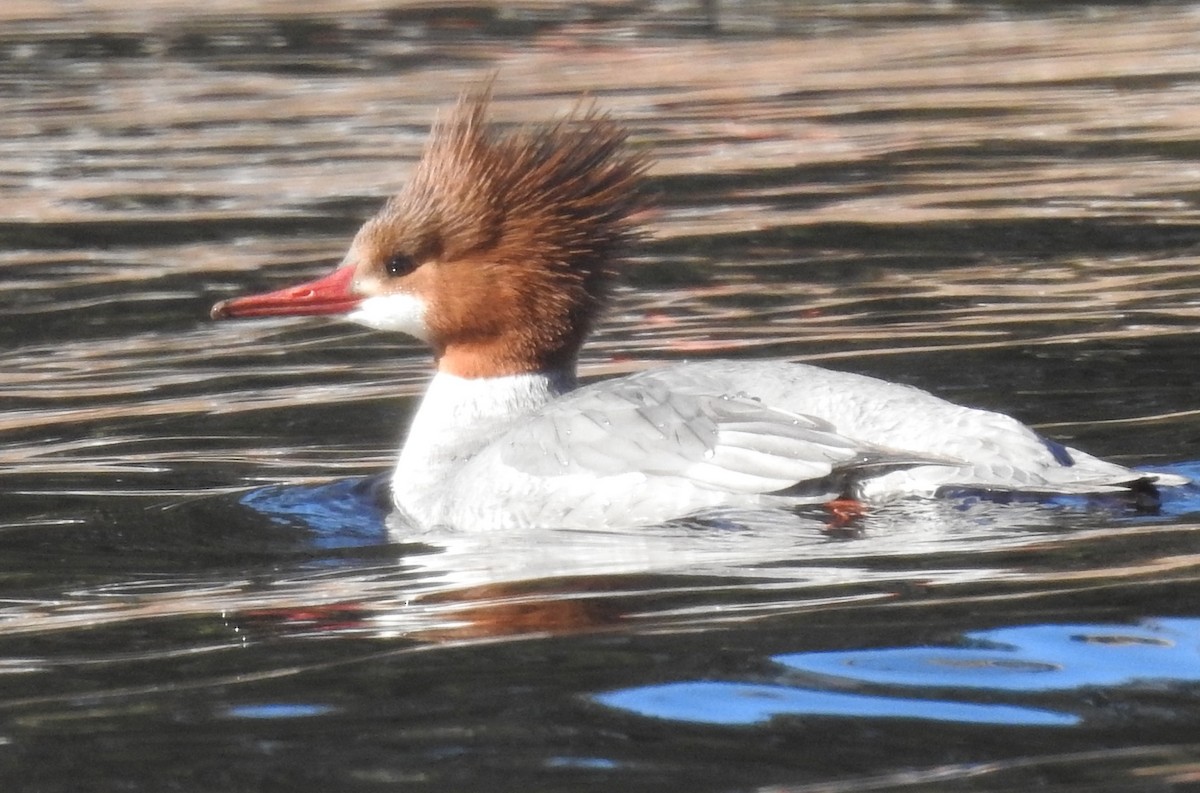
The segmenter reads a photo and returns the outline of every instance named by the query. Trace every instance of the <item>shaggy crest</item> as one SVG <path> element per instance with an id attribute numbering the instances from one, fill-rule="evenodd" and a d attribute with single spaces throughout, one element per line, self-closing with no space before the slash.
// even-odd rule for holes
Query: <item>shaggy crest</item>
<path id="1" fill-rule="evenodd" d="M 463 95 L 448 116 L 434 124 L 430 141 L 410 181 L 359 234 L 359 246 L 381 261 L 404 257 L 422 270 L 430 263 L 446 280 L 426 293 L 437 296 L 430 313 L 431 337 L 440 366 L 471 375 L 483 356 L 519 370 L 560 366 L 573 360 L 606 295 L 616 257 L 635 232 L 629 216 L 643 204 L 641 180 L 647 161 L 625 150 L 627 130 L 592 107 L 582 107 L 558 122 L 504 131 L 488 121 L 490 91 L 486 88 Z"/>

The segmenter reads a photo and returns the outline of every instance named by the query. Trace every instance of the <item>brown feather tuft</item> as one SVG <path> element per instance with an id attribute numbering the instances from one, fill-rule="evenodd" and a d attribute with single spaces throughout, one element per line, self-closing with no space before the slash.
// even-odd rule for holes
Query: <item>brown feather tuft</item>
<path id="1" fill-rule="evenodd" d="M 368 253 L 367 270 L 379 271 L 381 263 L 400 253 L 419 265 L 413 273 L 395 284 L 395 289 L 417 289 L 431 296 L 429 323 L 439 367 L 468 377 L 495 374 L 497 365 L 509 373 L 571 365 L 606 296 L 618 255 L 636 233 L 630 216 L 645 203 L 641 180 L 649 161 L 626 150 L 627 130 L 593 106 L 582 106 L 558 122 L 504 131 L 488 121 L 489 85 L 463 95 L 447 118 L 434 123 L 430 141 L 408 185 L 361 230 L 355 246 Z"/>

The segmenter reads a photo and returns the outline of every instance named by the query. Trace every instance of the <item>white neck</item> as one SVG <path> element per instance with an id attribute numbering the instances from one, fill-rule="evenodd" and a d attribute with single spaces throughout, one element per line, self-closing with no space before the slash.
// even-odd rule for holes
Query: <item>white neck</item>
<path id="1" fill-rule="evenodd" d="M 440 503 L 450 476 L 515 421 L 574 388 L 577 383 L 572 369 L 485 378 L 464 378 L 439 371 L 432 379 L 413 418 L 409 432 L 402 446 L 393 479 L 393 497 L 397 505 L 420 523 L 436 523 Z"/>

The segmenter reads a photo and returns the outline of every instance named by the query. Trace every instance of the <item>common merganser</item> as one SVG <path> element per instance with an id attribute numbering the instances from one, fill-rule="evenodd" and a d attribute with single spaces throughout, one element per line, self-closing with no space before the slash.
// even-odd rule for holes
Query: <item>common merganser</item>
<path id="1" fill-rule="evenodd" d="M 658 523 L 715 508 L 810 504 L 846 497 L 869 502 L 962 489 L 1056 494 L 1148 490 L 1187 481 L 1174 475 L 1132 471 L 1047 439 L 1006 415 L 956 405 L 913 387 L 786 361 L 712 361 L 677 364 L 577 388 L 577 355 L 602 305 L 615 265 L 637 231 L 631 217 L 643 204 L 641 185 L 648 161 L 626 149 L 627 131 L 605 114 L 586 108 L 553 123 L 504 131 L 488 121 L 489 89 L 464 93 L 448 117 L 435 124 L 422 157 L 406 187 L 360 228 L 340 266 L 324 278 L 290 288 L 216 303 L 213 318 L 338 314 L 371 328 L 404 333 L 430 344 L 437 367 L 403 443 L 392 480 L 394 504 L 408 521 L 422 527 L 486 528 L 631 526 Z"/>

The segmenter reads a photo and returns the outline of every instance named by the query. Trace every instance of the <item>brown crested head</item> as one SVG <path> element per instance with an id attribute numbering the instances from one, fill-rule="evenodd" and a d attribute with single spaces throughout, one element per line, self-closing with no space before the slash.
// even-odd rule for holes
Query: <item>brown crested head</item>
<path id="1" fill-rule="evenodd" d="M 446 118 L 435 123 L 429 143 L 409 183 L 357 235 L 347 260 L 356 263 L 355 289 L 370 296 L 414 296 L 421 301 L 424 337 L 433 346 L 439 369 L 470 378 L 570 367 L 604 300 L 618 255 L 634 234 L 631 214 L 643 204 L 642 179 L 647 160 L 626 150 L 627 130 L 594 108 L 583 108 L 554 123 L 504 130 L 488 121 L 489 91 L 484 88 L 464 95 Z"/>

